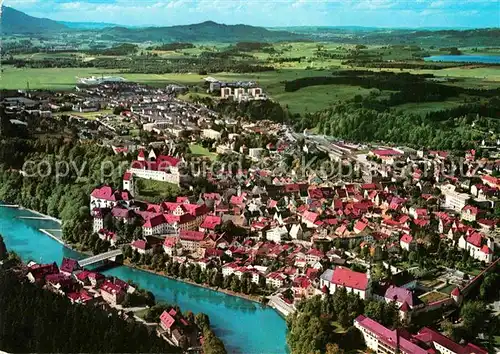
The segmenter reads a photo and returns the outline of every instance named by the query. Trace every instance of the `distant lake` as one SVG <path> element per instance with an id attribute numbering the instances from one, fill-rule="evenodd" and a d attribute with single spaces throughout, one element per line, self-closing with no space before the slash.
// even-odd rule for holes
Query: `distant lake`
<path id="1" fill-rule="evenodd" d="M 500 56 L 496 55 L 439 55 L 434 56 L 426 57 L 424 59 L 425 61 L 442 62 L 462 62 L 494 64 L 500 64 Z"/>

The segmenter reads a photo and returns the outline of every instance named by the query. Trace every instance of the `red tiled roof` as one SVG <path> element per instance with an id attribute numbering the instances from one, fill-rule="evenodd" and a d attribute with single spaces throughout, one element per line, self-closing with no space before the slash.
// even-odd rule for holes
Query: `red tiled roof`
<path id="1" fill-rule="evenodd" d="M 406 234 L 401 237 L 400 241 L 404 243 L 409 244 L 413 241 L 413 237 L 410 235 Z"/>
<path id="2" fill-rule="evenodd" d="M 196 231 L 185 230 L 181 230 L 179 236 L 181 240 L 192 241 L 198 241 L 198 242 L 203 240 L 205 236 L 205 234 L 204 232 Z"/>
<path id="3" fill-rule="evenodd" d="M 152 228 L 162 224 L 165 223 L 165 219 L 162 214 L 157 214 L 147 219 L 143 226 L 145 228 Z"/>
<path id="4" fill-rule="evenodd" d="M 80 267 L 77 260 L 72 259 L 68 258 L 63 258 L 61 266 L 61 271 L 69 273 L 71 273 L 76 270 L 80 268 Z"/>
<path id="5" fill-rule="evenodd" d="M 432 346 L 436 343 L 446 348 L 452 352 L 458 354 L 487 354 L 487 350 L 476 346 L 472 344 L 470 344 L 463 346 L 455 342 L 449 338 L 427 327 L 425 327 L 419 331 L 418 334 L 413 336 L 414 338 Z"/>
<path id="6" fill-rule="evenodd" d="M 428 354 L 427 351 L 398 334 L 398 331 L 389 329 L 385 327 L 379 323 L 367 317 L 360 315 L 355 320 L 359 325 L 367 329 L 371 332 L 374 333 L 378 340 L 391 347 L 395 349 L 398 341 L 401 349 L 400 351 L 405 353 L 420 354 Z"/>
<path id="7" fill-rule="evenodd" d="M 131 243 L 131 246 L 138 249 L 145 250 L 150 248 L 148 244 L 145 240 L 135 240 L 135 241 Z"/>
<path id="8" fill-rule="evenodd" d="M 216 226 L 220 225 L 222 221 L 221 217 L 209 215 L 207 216 L 206 216 L 203 222 L 200 226 L 200 228 L 214 230 Z"/>
<path id="9" fill-rule="evenodd" d="M 474 206 L 470 205 L 467 205 L 462 208 L 462 212 L 471 211 L 469 212 L 473 215 L 477 215 L 478 213 L 478 208 Z"/>
<path id="10" fill-rule="evenodd" d="M 121 292 L 122 292 L 122 288 L 116 284 L 113 283 L 109 281 L 107 281 L 103 283 L 100 289 L 102 291 L 106 292 L 110 294 L 117 294 Z"/>
<path id="11" fill-rule="evenodd" d="M 166 247 L 174 247 L 177 242 L 177 237 L 166 237 L 163 244 Z"/>
<path id="12" fill-rule="evenodd" d="M 364 231 L 367 226 L 368 225 L 360 220 L 358 220 L 354 226 L 354 229 L 359 231 L 360 232 Z"/>
<path id="13" fill-rule="evenodd" d="M 402 312 L 406 312 L 410 311 L 410 308 L 407 302 L 405 300 L 401 306 L 399 310 L 404 311 Z"/>
<path id="14" fill-rule="evenodd" d="M 123 180 L 127 181 L 131 180 L 132 176 L 133 175 L 129 172 L 126 172 L 123 177 Z"/>
<path id="15" fill-rule="evenodd" d="M 467 242 L 477 247 L 481 247 L 482 241 L 482 237 L 481 233 L 477 232 L 474 232 L 470 234 L 466 239 Z"/>
<path id="16" fill-rule="evenodd" d="M 402 153 L 393 149 L 376 149 L 378 150 L 373 150 L 372 153 L 378 156 L 397 156 L 402 155 Z"/>
<path id="17" fill-rule="evenodd" d="M 332 283 L 355 289 L 362 290 L 366 290 L 368 283 L 368 276 L 364 273 L 356 272 L 351 270 L 347 268 L 341 267 L 339 266 L 334 269 L 332 279 Z"/>
<path id="18" fill-rule="evenodd" d="M 482 252 L 486 254 L 491 254 L 492 252 L 490 248 L 486 245 L 483 245 L 483 247 L 481 249 Z"/>

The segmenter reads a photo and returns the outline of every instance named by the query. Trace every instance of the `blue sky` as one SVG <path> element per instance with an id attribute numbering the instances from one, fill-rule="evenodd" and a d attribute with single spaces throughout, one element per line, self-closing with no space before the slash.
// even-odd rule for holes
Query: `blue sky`
<path id="1" fill-rule="evenodd" d="M 38 17 L 45 17 L 57 20 L 76 21 L 109 22 L 126 25 L 171 25 L 196 23 L 208 20 L 229 24 L 241 23 L 262 26 L 298 26 L 302 25 L 339 26 L 418 27 L 500 27 L 500 0 L 72 0 L 4 0 L 4 4 Z"/>

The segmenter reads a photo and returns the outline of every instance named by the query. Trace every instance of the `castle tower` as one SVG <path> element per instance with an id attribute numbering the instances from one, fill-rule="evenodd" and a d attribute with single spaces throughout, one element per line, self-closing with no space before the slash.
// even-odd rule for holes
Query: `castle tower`
<path id="1" fill-rule="evenodd" d="M 132 172 L 126 171 L 123 177 L 123 190 L 125 190 L 129 192 L 133 197 L 134 195 L 134 184 Z"/>
<path id="2" fill-rule="evenodd" d="M 138 161 L 145 161 L 145 155 L 143 150 L 141 149 L 138 154 Z"/>
<path id="3" fill-rule="evenodd" d="M 463 300 L 463 296 L 459 288 L 457 287 L 451 292 L 451 296 L 453 300 L 454 300 L 456 304 L 460 306 Z"/>

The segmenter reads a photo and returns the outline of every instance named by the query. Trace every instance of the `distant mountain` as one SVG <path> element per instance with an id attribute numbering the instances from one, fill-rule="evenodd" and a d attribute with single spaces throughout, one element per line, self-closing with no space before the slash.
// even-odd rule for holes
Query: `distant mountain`
<path id="1" fill-rule="evenodd" d="M 264 28 L 240 24 L 241 25 L 229 25 L 221 24 L 211 21 L 207 21 L 198 24 L 174 26 L 168 27 L 128 28 L 122 27 L 107 28 L 102 31 L 101 38 L 120 41 L 126 41 L 139 42 L 143 41 L 164 42 L 197 42 L 212 41 L 225 42 L 256 41 L 260 42 L 265 41 L 298 40 L 304 38 L 304 36 L 285 31 L 275 30 L 269 30 Z"/>
<path id="2" fill-rule="evenodd" d="M 58 31 L 68 29 L 65 25 L 49 19 L 32 17 L 22 12 L 6 6 L 2 6 L 0 20 L 2 28 L 2 32 L 7 34 L 12 33 L 36 33 Z"/>
<path id="3" fill-rule="evenodd" d="M 61 24 L 62 24 L 68 28 L 80 30 L 95 30 L 119 26 L 117 24 L 101 22 L 75 22 L 61 21 L 57 21 Z"/>

